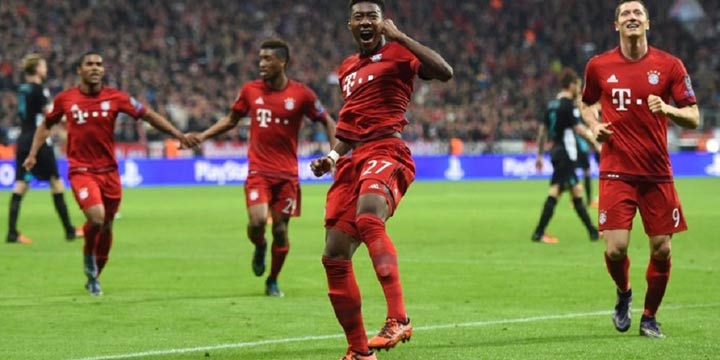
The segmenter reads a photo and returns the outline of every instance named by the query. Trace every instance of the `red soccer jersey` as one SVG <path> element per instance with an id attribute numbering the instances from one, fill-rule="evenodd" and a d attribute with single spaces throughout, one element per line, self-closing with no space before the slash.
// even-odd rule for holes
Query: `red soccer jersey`
<path id="1" fill-rule="evenodd" d="M 50 125 L 57 124 L 65 115 L 67 123 L 67 155 L 69 163 L 70 172 L 89 171 L 102 171 L 113 170 L 117 168 L 114 145 L 114 131 L 116 119 L 120 111 L 134 118 L 141 118 L 146 112 L 145 107 L 125 92 L 109 87 L 103 87 L 99 93 L 90 95 L 82 93 L 78 86 L 62 92 L 55 97 L 52 108 L 46 116 L 46 122 Z"/>
<path id="2" fill-rule="evenodd" d="M 340 112 L 336 133 L 336 137 L 342 140 L 352 142 L 364 142 L 402 131 L 408 122 L 405 115 L 414 87 L 414 80 L 420 70 L 420 63 L 416 56 L 397 42 L 389 42 L 375 53 L 367 56 L 353 55 L 344 60 L 338 72 L 345 103 Z"/>
<path id="3" fill-rule="evenodd" d="M 286 88 L 279 90 L 274 90 L 267 87 L 263 80 L 255 80 L 244 85 L 240 91 L 237 99 L 232 107 L 233 111 L 250 117 L 250 142 L 248 157 L 250 174 L 262 174 L 284 178 L 297 178 L 298 174 L 297 147 L 299 131 L 303 123 L 304 116 L 313 121 L 325 121 L 326 111 L 313 91 L 301 83 L 290 80 Z"/>
<path id="4" fill-rule="evenodd" d="M 671 98 L 677 106 L 683 107 L 697 103 L 691 84 L 691 80 L 682 62 L 677 58 L 656 48 L 649 47 L 648 52 L 643 58 L 637 61 L 632 61 L 624 57 L 619 47 L 591 59 L 586 67 L 585 82 L 582 99 L 587 105 L 601 101 L 602 121 L 612 123 L 611 130 L 615 132 L 603 145 L 601 154 L 600 173 L 602 178 L 616 179 L 620 178 L 662 182 L 673 180 L 667 145 L 667 130 L 668 120 L 664 115 L 651 113 L 647 101 L 650 94 L 661 97 L 667 104 Z"/>

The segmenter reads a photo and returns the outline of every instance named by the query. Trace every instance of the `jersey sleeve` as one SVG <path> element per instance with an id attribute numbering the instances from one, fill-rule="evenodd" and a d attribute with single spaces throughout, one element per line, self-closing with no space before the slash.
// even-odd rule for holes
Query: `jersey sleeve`
<path id="1" fill-rule="evenodd" d="M 312 121 L 317 122 L 324 122 L 327 114 L 326 110 L 318 98 L 316 94 L 312 89 L 305 87 L 304 91 L 305 93 L 305 97 L 307 102 L 305 107 L 305 111 L 304 115 Z"/>
<path id="2" fill-rule="evenodd" d="M 243 116 L 247 114 L 250 109 L 247 97 L 247 84 L 240 89 L 237 97 L 232 106 L 231 110 Z"/>
<path id="3" fill-rule="evenodd" d="M 122 93 L 119 105 L 119 111 L 125 113 L 133 118 L 138 119 L 143 117 L 147 111 L 146 107 L 141 102 L 137 100 L 133 97 L 126 93 Z"/>
<path id="4" fill-rule="evenodd" d="M 696 103 L 695 93 L 692 87 L 691 79 L 683 64 L 679 59 L 675 59 L 675 62 L 671 72 L 671 94 L 676 105 L 682 108 Z"/>
<path id="5" fill-rule="evenodd" d="M 64 97 L 62 93 L 56 96 L 49 108 L 47 113 L 45 115 L 45 123 L 48 128 L 60 122 L 64 114 L 62 106 L 62 102 Z"/>
<path id="6" fill-rule="evenodd" d="M 587 104 L 590 105 L 597 103 L 600 99 L 601 93 L 601 88 L 598 76 L 596 70 L 596 64 L 595 57 L 588 62 L 586 67 L 585 74 L 585 78 L 583 91 L 582 96 L 582 101 Z"/>

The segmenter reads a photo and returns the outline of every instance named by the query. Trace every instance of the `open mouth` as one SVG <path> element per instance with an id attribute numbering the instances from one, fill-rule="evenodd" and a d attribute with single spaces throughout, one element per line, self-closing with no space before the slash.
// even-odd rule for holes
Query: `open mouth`
<path id="1" fill-rule="evenodd" d="M 628 29 L 638 29 L 640 26 L 640 24 L 635 22 L 631 22 L 625 27 Z"/>
<path id="2" fill-rule="evenodd" d="M 360 34 L 360 39 L 365 42 L 371 41 L 374 37 L 374 32 L 369 30 L 367 31 L 361 31 Z"/>

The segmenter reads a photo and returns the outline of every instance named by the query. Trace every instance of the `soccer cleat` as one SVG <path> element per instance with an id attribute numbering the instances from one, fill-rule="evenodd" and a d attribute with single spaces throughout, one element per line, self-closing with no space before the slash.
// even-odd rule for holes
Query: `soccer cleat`
<path id="1" fill-rule="evenodd" d="M 267 246 L 266 244 L 261 246 L 256 245 L 252 262 L 252 267 L 253 271 L 256 276 L 262 276 L 265 270 L 265 255 Z"/>
<path id="2" fill-rule="evenodd" d="M 268 278 L 266 281 L 266 288 L 265 292 L 267 296 L 276 297 L 283 297 L 284 293 L 279 289 L 277 282 L 277 280 Z"/>
<path id="3" fill-rule="evenodd" d="M 620 332 L 627 332 L 631 325 L 631 311 L 632 295 L 632 291 L 630 288 L 627 292 L 623 293 L 618 290 L 617 293 L 617 299 L 616 304 L 613 315 L 613 323 L 616 329 Z"/>
<path id="4" fill-rule="evenodd" d="M 378 334 L 369 340 L 368 347 L 373 350 L 378 349 L 384 349 L 388 350 L 396 346 L 398 342 L 403 342 L 410 341 L 412 334 L 412 326 L 409 317 L 406 323 L 402 323 L 398 319 L 388 318 L 383 327 L 378 333 Z"/>
<path id="5" fill-rule="evenodd" d="M 85 287 L 88 291 L 91 296 L 99 296 L 103 295 L 103 293 L 100 284 L 98 280 L 88 280 L 85 285 Z"/>
<path id="6" fill-rule="evenodd" d="M 374 352 L 371 351 L 367 354 L 363 354 L 359 352 L 357 352 L 351 349 L 348 349 L 347 354 L 339 360 L 377 360 L 377 358 L 374 353 Z"/>
<path id="7" fill-rule="evenodd" d="M 531 238 L 532 241 L 536 242 L 540 242 L 550 244 L 555 244 L 559 242 L 559 239 L 553 237 L 546 233 L 544 234 L 540 234 L 534 233 Z"/>
<path id="8" fill-rule="evenodd" d="M 643 315 L 641 319 L 640 327 L 639 331 L 640 335 L 645 337 L 657 339 L 662 339 L 666 337 L 662 332 L 660 328 L 660 324 L 656 321 L 655 317 L 648 317 Z"/>
<path id="9" fill-rule="evenodd" d="M 85 236 L 85 230 L 83 230 L 82 226 L 79 226 L 75 228 L 72 228 L 66 232 L 65 233 L 65 240 L 70 241 L 72 241 L 78 238 Z"/>
<path id="10" fill-rule="evenodd" d="M 9 243 L 31 244 L 32 244 L 32 240 L 30 238 L 23 235 L 19 233 L 13 233 L 15 234 L 8 233 L 6 240 L 8 244 Z"/>

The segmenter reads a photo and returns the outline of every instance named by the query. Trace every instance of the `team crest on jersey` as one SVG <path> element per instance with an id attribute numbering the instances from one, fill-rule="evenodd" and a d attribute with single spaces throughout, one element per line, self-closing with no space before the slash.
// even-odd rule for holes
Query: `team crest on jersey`
<path id="1" fill-rule="evenodd" d="M 605 224 L 607 221 L 607 213 L 605 210 L 601 210 L 599 213 L 599 216 L 598 221 L 600 225 Z"/>
<path id="2" fill-rule="evenodd" d="M 656 85 L 659 83 L 660 77 L 660 72 L 655 70 L 652 70 L 647 73 L 648 75 L 648 82 L 652 85 Z"/>
<path id="3" fill-rule="evenodd" d="M 288 110 L 293 110 L 295 107 L 295 100 L 292 98 L 287 98 L 284 100 L 285 104 L 285 109 Z"/>
<path id="4" fill-rule="evenodd" d="M 110 101 L 104 101 L 100 103 L 101 110 L 106 111 L 110 109 Z"/>
<path id="5" fill-rule="evenodd" d="M 254 189 L 252 189 L 249 193 L 249 197 L 251 201 L 254 201 L 258 199 L 259 198 L 259 194 L 258 190 Z"/>

